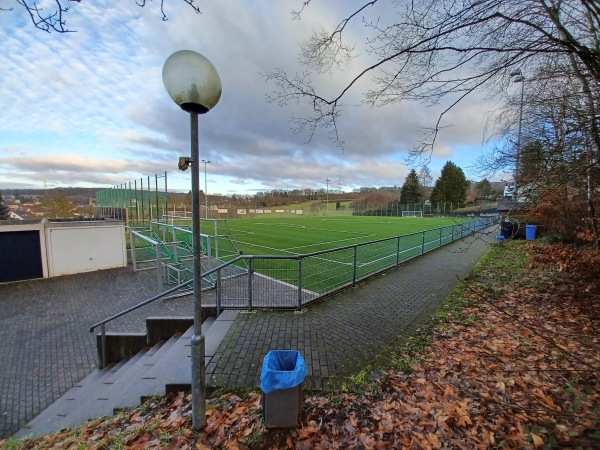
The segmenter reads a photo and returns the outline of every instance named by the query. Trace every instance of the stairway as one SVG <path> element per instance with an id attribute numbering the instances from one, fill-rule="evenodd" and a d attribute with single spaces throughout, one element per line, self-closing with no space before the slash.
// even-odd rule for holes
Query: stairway
<path id="1" fill-rule="evenodd" d="M 114 414 L 116 410 L 137 406 L 146 398 L 153 396 L 162 396 L 167 393 L 191 389 L 191 373 L 190 342 L 194 327 L 190 327 L 184 334 L 179 333 L 167 340 L 160 341 L 151 348 L 142 350 L 133 356 L 100 370 L 96 369 L 15 434 L 14 438 L 19 439 L 52 433 L 68 427 L 74 427 L 84 424 L 87 420 Z M 202 330 L 205 337 L 205 361 L 207 366 L 237 315 L 238 311 L 224 311 L 218 318 L 211 317 L 202 324 Z"/>

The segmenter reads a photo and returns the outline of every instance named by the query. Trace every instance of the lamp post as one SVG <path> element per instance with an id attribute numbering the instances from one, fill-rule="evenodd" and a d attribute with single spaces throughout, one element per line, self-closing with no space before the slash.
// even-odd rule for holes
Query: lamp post
<path id="1" fill-rule="evenodd" d="M 205 185 L 205 191 L 204 189 L 205 197 L 205 218 L 208 218 L 208 203 L 207 184 L 207 164 L 211 163 L 211 161 L 209 160 L 201 160 L 204 164 Z"/>
<path id="2" fill-rule="evenodd" d="M 513 191 L 513 198 L 516 203 L 518 199 L 518 192 L 519 166 L 521 150 L 521 144 L 522 122 L 523 115 L 524 93 L 524 84 L 525 78 L 522 73 L 521 69 L 517 69 L 510 73 L 513 83 L 521 83 L 521 93 L 520 106 L 519 121 L 517 142 L 517 146 L 515 168 L 515 173 Z"/>
<path id="3" fill-rule="evenodd" d="M 206 424 L 205 361 L 205 339 L 201 329 L 203 318 L 201 303 L 201 269 L 199 181 L 199 164 L 198 115 L 206 113 L 218 103 L 222 89 L 220 78 L 212 63 L 202 55 L 193 51 L 183 50 L 174 53 L 165 60 L 162 72 L 163 83 L 168 93 L 176 104 L 190 114 L 191 142 L 191 157 L 179 157 L 179 170 L 185 170 L 191 165 L 193 240 L 193 279 L 194 331 L 191 340 L 192 390 L 192 420 L 194 430 L 201 430 Z"/>

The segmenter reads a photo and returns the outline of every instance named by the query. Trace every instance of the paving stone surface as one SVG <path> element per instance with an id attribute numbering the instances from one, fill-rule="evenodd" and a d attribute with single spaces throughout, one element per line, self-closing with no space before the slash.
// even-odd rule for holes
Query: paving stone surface
<path id="1" fill-rule="evenodd" d="M 428 317 L 471 270 L 487 249 L 492 239 L 480 236 L 463 240 L 432 252 L 309 307 L 301 313 L 260 311 L 239 314 L 205 371 L 207 383 L 214 386 L 258 386 L 263 358 L 270 349 L 296 349 L 302 351 L 308 366 L 307 388 L 325 387 L 331 377 L 346 377 L 361 370 L 385 347 L 409 336 Z M 156 272 L 134 272 L 130 269 L 117 269 L 48 279 L 0 285 L 0 438 L 10 436 L 93 370 L 96 364 L 95 338 L 87 329 L 94 323 L 156 294 Z M 106 331 L 145 332 L 145 317 L 157 315 L 192 315 L 191 296 L 159 301 L 113 322 Z"/>
<path id="2" fill-rule="evenodd" d="M 206 370 L 208 384 L 215 386 L 260 386 L 260 374 L 264 357 L 269 350 L 299 350 L 306 360 L 308 371 L 305 386 L 314 389 L 325 388 L 330 377 L 343 378 L 358 372 L 387 346 L 407 339 L 431 315 L 462 279 L 467 276 L 492 242 L 493 233 L 467 238 L 427 254 L 329 298 L 306 308 L 302 313 L 263 311 L 240 313 Z"/>
<path id="3" fill-rule="evenodd" d="M 157 284 L 155 271 L 135 272 L 128 268 L 124 268 L 53 278 L 4 284 L 0 284 L 0 438 L 8 437 L 57 399 L 77 382 L 89 374 L 96 366 L 96 351 L 94 335 L 88 331 L 92 324 L 156 294 Z M 190 296 L 156 302 L 127 316 L 117 319 L 107 327 L 107 331 L 145 332 L 145 318 L 154 315 L 193 315 Z"/>

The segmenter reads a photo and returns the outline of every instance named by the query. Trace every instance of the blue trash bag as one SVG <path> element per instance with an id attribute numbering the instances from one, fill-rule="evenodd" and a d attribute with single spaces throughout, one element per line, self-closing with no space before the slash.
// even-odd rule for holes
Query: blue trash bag
<path id="1" fill-rule="evenodd" d="M 303 382 L 307 372 L 307 367 L 304 359 L 299 351 L 293 350 L 270 350 L 264 358 L 261 376 L 261 390 L 266 394 L 276 391 L 292 388 L 299 385 Z"/>

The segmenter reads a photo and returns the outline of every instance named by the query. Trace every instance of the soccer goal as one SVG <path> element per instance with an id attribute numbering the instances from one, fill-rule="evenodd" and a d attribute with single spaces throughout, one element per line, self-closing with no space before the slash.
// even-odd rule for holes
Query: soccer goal
<path id="1" fill-rule="evenodd" d="M 423 212 L 420 210 L 416 210 L 418 211 L 402 211 L 402 217 L 423 217 Z"/>

